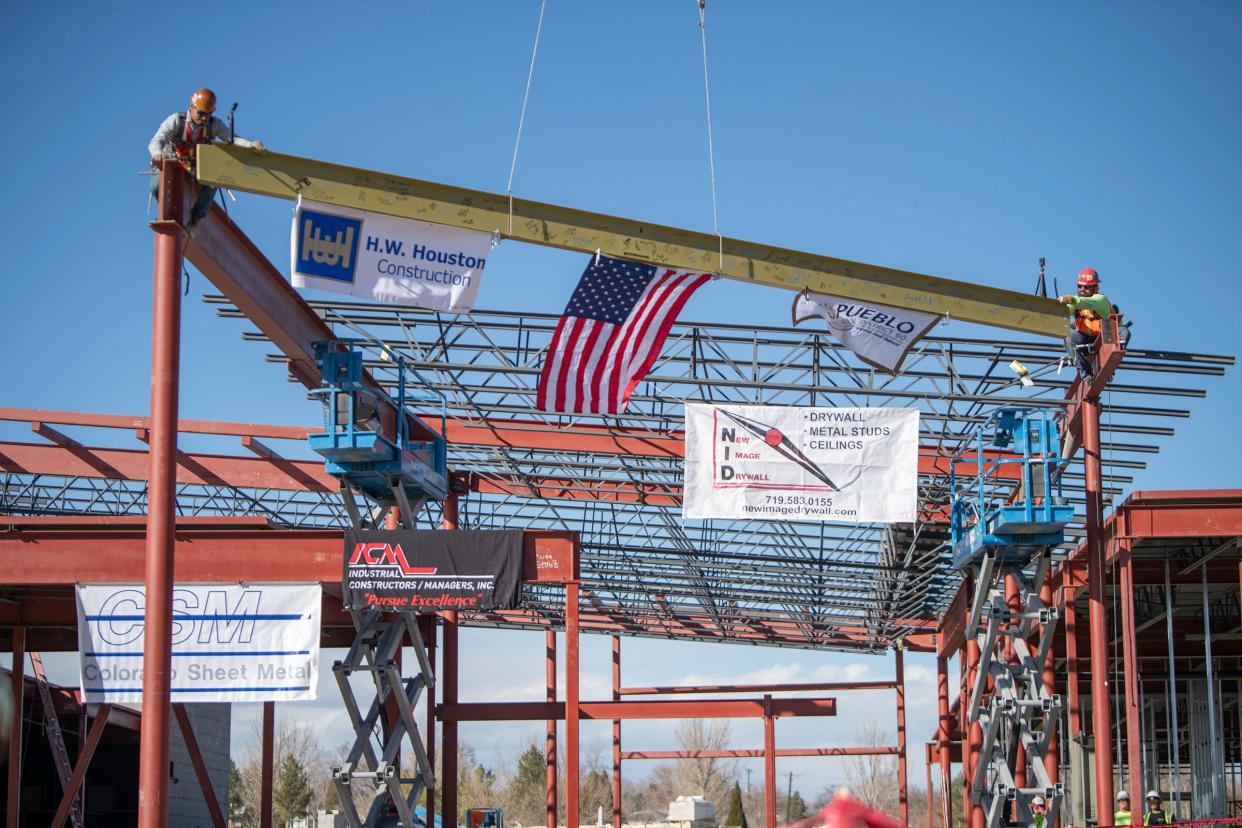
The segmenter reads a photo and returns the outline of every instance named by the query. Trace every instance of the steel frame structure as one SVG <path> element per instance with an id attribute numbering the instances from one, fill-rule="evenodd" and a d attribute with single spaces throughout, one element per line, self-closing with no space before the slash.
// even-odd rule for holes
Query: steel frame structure
<path id="1" fill-rule="evenodd" d="M 308 463 L 273 450 L 268 441 L 296 438 L 295 430 L 216 424 L 206 432 L 240 437 L 249 457 L 186 452 L 178 441 L 179 277 L 186 258 L 221 290 L 220 315 L 246 318 L 259 329 L 248 338 L 270 341 L 292 377 L 310 389 L 319 385 L 312 344 L 339 336 L 360 337 L 400 353 L 427 384 L 450 399 L 450 465 L 469 485 L 471 496 L 419 517 L 434 526 L 484 529 L 518 524 L 550 538 L 581 535 L 582 573 L 564 586 L 528 585 L 526 610 L 464 617 L 444 612 L 442 706 L 446 813 L 455 813 L 456 722 L 471 713 L 457 704 L 456 633 L 459 623 L 566 629 L 569 646 L 565 705 L 570 807 L 577 797 L 577 720 L 592 710 L 577 698 L 577 638 L 580 630 L 874 652 L 900 646 L 930 652 L 938 617 L 952 617 L 958 576 L 948 570 L 943 525 L 949 494 L 945 472 L 975 424 L 1001 404 L 1045 405 L 1061 412 L 1068 442 L 1085 446 L 1084 462 L 1063 474 L 1071 499 L 1087 507 L 1073 538 L 1083 537 L 1091 569 L 1102 567 L 1101 521 L 1104 501 L 1173 433 L 1166 421 L 1189 413 L 1140 398 L 1203 397 L 1189 379 L 1221 375 L 1233 358 L 1149 350 L 1103 347 L 1100 374 L 1089 389 L 1052 374 L 1060 349 L 1045 342 L 929 336 L 917 346 L 896 378 L 865 368 L 821 331 L 679 323 L 625 416 L 547 416 L 534 409 L 535 380 L 556 319 L 549 315 L 478 311 L 457 317 L 358 303 L 306 303 L 232 221 L 216 208 L 187 242 L 180 225 L 195 188 L 177 165 L 164 165 L 156 240 L 151 419 L 129 422 L 146 451 L 89 446 L 53 426 L 117 426 L 62 412 L 6 412 L 6 418 L 27 421 L 40 442 L 0 445 L 0 511 L 20 516 L 0 538 L 0 548 L 72 540 L 74 518 L 95 522 L 85 536 L 108 532 L 111 557 L 91 562 L 110 577 L 134 579 L 141 563 L 148 594 L 144 695 L 152 704 L 143 721 L 139 825 L 154 828 L 166 813 L 167 706 L 170 598 L 177 549 L 177 572 L 236 580 L 238 572 L 179 548 L 189 534 L 215 531 L 223 559 L 241 566 L 250 542 L 318 543 L 335 551 L 294 557 L 302 580 L 317 566 L 339 571 L 339 529 L 345 517 Z M 680 520 L 680 404 L 686 400 L 830 406 L 912 405 L 923 413 L 920 456 L 921 521 L 909 527 Z M 28 572 L 7 621 L 21 631 L 65 599 L 64 592 L 40 592 L 48 576 Z M 1091 598 L 1093 659 L 1102 634 L 1102 578 L 1095 577 Z M 1036 366 L 1033 391 L 1000 372 L 1013 359 Z M 368 380 L 384 386 L 394 379 L 376 351 Z M 1107 733 L 1107 709 L 1094 682 L 1096 729 Z M 1147 386 L 1140 378 L 1154 373 L 1174 378 L 1172 386 Z M 638 702 L 616 702 L 598 711 L 611 717 Z M 40 631 L 49 641 L 67 643 L 63 632 Z M 145 514 L 145 532 L 126 520 Z"/>

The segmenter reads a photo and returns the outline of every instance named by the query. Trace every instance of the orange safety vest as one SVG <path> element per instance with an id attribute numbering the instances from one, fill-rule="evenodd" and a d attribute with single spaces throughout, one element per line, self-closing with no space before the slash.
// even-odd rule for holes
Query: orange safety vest
<path id="1" fill-rule="evenodd" d="M 195 147 L 199 144 L 213 142 L 214 138 L 212 127 L 214 116 L 210 117 L 200 125 L 195 125 L 184 112 L 181 116 L 183 124 L 180 130 L 181 138 L 173 144 L 173 150 L 178 160 L 187 171 L 193 172 L 195 157 Z"/>
<path id="2" fill-rule="evenodd" d="M 1075 310 L 1073 323 L 1076 330 L 1089 336 L 1096 337 L 1100 336 L 1102 329 L 1102 318 L 1094 311 L 1086 308 Z"/>

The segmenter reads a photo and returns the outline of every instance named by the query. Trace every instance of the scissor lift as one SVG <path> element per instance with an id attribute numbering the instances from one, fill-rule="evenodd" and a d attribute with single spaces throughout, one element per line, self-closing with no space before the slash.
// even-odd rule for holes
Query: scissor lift
<path id="1" fill-rule="evenodd" d="M 984 736 L 979 761 L 968 784 L 972 802 L 983 807 L 988 828 L 1004 825 L 1036 826 L 1030 803 L 1036 795 L 1046 798 L 1046 824 L 1055 824 L 1063 800 L 1064 786 L 1053 782 L 1043 764 L 1062 709 L 1060 696 L 1046 691 L 1042 671 L 1056 632 L 1057 610 L 1040 600 L 1040 588 L 1049 570 L 1052 549 L 1064 540 L 1064 527 L 1073 519 L 1073 509 L 1061 495 L 1057 431 L 1050 414 L 1038 409 L 1009 408 L 997 411 L 974 432 L 974 457 L 954 459 L 951 464 L 952 505 L 951 538 L 955 566 L 973 573 L 974 589 L 965 633 L 980 644 L 980 663 L 966 701 L 968 722 L 980 724 Z M 1025 783 L 1019 788 L 1015 774 L 1020 751 L 1025 753 Z M 1016 586 L 1017 607 L 1011 607 L 1006 596 L 1006 584 Z M 973 477 L 959 474 L 958 466 L 973 466 Z M 1019 469 L 1016 485 L 1010 470 Z"/>
<path id="2" fill-rule="evenodd" d="M 333 670 L 356 737 L 341 765 L 332 768 L 332 778 L 349 828 L 376 828 L 395 810 L 400 827 L 411 828 L 421 823 L 415 817 L 416 802 L 434 782 L 434 772 L 413 713 L 418 701 L 426 692 L 428 704 L 434 704 L 434 671 L 413 613 L 396 613 L 396 620 L 376 610 L 349 608 L 357 633 L 344 659 L 334 663 Z M 315 343 L 316 358 L 325 384 L 314 393 L 324 401 L 325 432 L 308 436 L 311 447 L 325 457 L 327 471 L 340 480 L 345 508 L 355 529 L 381 528 L 393 507 L 403 528 L 412 528 L 419 510 L 429 500 L 443 500 L 449 493 L 443 418 L 439 435 L 405 408 L 411 398 L 402 357 L 384 350 L 383 357 L 393 363 L 398 375 L 396 397 L 365 381 L 360 340 L 341 339 Z M 358 699 L 348 679 L 355 672 L 368 672 L 376 689 L 369 703 Z M 405 678 L 396 659 L 407 634 L 416 656 L 419 673 Z M 363 817 L 355 806 L 351 791 L 358 785 L 369 785 L 379 790 Z M 401 776 L 400 757 L 407 739 L 417 767 L 412 777 Z M 396 703 L 397 721 L 388 723 L 384 717 L 390 698 Z M 415 440 L 410 437 L 411 425 L 434 436 L 429 440 Z"/>

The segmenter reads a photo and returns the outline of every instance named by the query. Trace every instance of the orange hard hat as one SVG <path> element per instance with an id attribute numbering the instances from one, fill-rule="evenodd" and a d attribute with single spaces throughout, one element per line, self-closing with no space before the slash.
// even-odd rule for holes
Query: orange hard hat
<path id="1" fill-rule="evenodd" d="M 1091 268 L 1086 268 L 1079 273 L 1077 281 L 1078 286 L 1097 286 L 1100 281 L 1097 271 Z"/>
<path id="2" fill-rule="evenodd" d="M 200 88 L 193 94 L 190 102 L 192 107 L 196 109 L 209 114 L 214 112 L 216 108 L 216 95 L 210 88 Z"/>

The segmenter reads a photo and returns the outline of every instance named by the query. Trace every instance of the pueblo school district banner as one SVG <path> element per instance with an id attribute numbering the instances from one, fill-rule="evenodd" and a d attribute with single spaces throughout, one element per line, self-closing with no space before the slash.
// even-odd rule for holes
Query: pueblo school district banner
<path id="1" fill-rule="evenodd" d="M 312 700 L 316 697 L 320 630 L 321 588 L 318 584 L 177 584 L 173 591 L 172 661 L 172 702 L 242 702 Z M 81 585 L 76 586 L 81 685 L 85 700 L 92 703 L 134 703 L 142 700 L 145 588 L 143 584 Z"/>
<path id="2" fill-rule="evenodd" d="M 854 523 L 881 522 L 913 522 L 916 517 L 919 413 L 918 409 L 778 407 L 770 406 L 719 406 L 685 404 L 685 474 L 683 517 L 779 520 L 817 520 Z"/>
<path id="3" fill-rule="evenodd" d="M 794 299 L 793 320 L 794 325 L 816 316 L 824 318 L 832 335 L 865 362 L 889 373 L 897 373 L 908 351 L 935 323 L 938 317 L 934 314 L 857 301 L 840 297 L 803 291 Z"/>
<path id="4" fill-rule="evenodd" d="M 291 274 L 294 287 L 314 288 L 389 303 L 457 313 L 469 311 L 475 300 L 493 238 L 492 234 L 299 199 L 294 214 L 291 236 Z"/>

